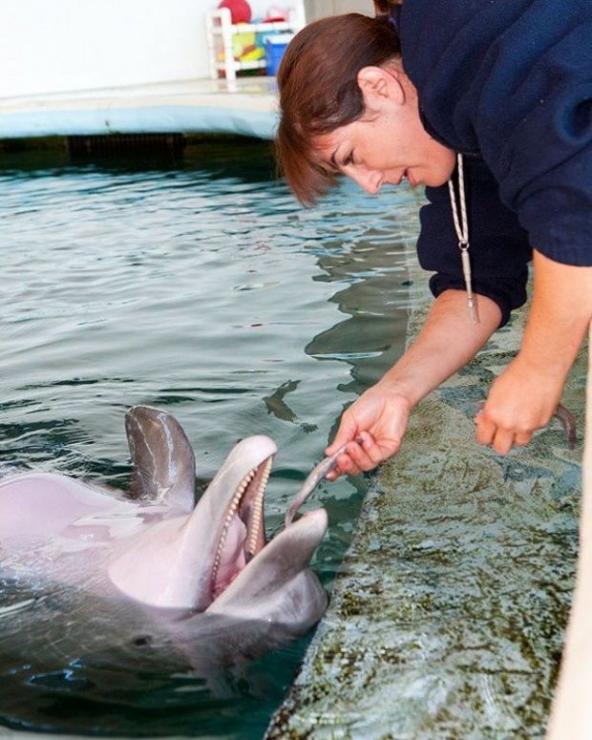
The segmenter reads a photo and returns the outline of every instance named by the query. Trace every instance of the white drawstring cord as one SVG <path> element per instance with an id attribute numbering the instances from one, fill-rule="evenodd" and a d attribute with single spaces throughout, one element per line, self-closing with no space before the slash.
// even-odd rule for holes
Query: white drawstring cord
<path id="1" fill-rule="evenodd" d="M 467 303 L 470 317 L 473 323 L 479 323 L 476 301 L 472 289 L 472 280 L 469 250 L 468 217 L 467 219 L 463 164 L 463 159 L 462 154 L 457 154 L 460 208 L 461 220 L 459 218 L 457 202 L 452 177 L 448 182 L 451 205 L 454 225 L 458 240 L 458 245 L 461 253 L 461 257 L 463 273 L 467 295 Z"/>

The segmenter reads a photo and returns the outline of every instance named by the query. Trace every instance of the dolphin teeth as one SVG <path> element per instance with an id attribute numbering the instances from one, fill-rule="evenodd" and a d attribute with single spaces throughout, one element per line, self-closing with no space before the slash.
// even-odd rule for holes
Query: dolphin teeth
<path id="1" fill-rule="evenodd" d="M 235 495 L 240 497 L 248 485 L 251 480 L 252 480 L 256 473 L 256 469 L 253 469 L 245 476 L 239 484 L 236 490 Z"/>
<path id="2" fill-rule="evenodd" d="M 265 467 L 262 473 L 260 484 L 256 493 L 253 504 L 253 509 L 251 521 L 251 530 L 246 549 L 248 553 L 253 553 L 256 547 L 263 514 L 263 496 L 271 471 L 271 459 L 268 459 L 265 464 Z"/>
<path id="3" fill-rule="evenodd" d="M 212 570 L 212 587 L 214 588 L 217 573 L 221 563 L 223 549 L 229 530 L 230 525 L 243 498 L 244 492 L 256 476 L 260 466 L 257 466 L 248 472 L 240 482 L 236 489 L 223 523 L 223 527 Z M 270 457 L 265 461 L 259 485 L 253 499 L 251 519 L 252 528 L 246 548 L 247 562 L 252 556 L 257 543 L 258 534 L 260 529 L 263 510 L 263 494 L 271 472 L 272 462 Z"/>

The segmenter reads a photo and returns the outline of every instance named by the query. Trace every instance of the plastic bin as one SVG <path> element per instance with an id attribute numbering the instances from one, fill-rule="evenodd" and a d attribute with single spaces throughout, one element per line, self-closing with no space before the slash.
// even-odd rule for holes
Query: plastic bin
<path id="1" fill-rule="evenodd" d="M 266 37 L 265 45 L 267 65 L 266 69 L 269 76 L 276 76 L 280 65 L 281 60 L 285 52 L 288 45 L 294 36 L 293 34 L 287 34 L 278 34 Z"/>

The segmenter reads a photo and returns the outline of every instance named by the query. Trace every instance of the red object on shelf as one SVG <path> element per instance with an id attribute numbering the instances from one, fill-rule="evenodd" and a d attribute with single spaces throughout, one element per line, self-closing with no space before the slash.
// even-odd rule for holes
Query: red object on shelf
<path id="1" fill-rule="evenodd" d="M 288 22 L 288 11 L 278 6 L 272 6 L 268 10 L 264 22 L 268 23 L 277 22 Z"/>
<path id="2" fill-rule="evenodd" d="M 247 0 L 223 0 L 219 3 L 218 8 L 228 8 L 231 13 L 231 19 L 233 24 L 244 23 L 250 22 L 252 15 L 251 8 Z"/>

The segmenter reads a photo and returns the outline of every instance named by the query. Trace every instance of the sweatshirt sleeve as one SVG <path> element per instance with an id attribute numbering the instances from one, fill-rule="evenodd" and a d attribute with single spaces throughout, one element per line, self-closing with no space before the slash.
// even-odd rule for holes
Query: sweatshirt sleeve
<path id="1" fill-rule="evenodd" d="M 492 299 L 499 307 L 502 314 L 501 327 L 508 321 L 512 310 L 522 305 L 526 299 L 527 264 L 531 257 L 531 250 L 526 232 L 521 227 L 515 215 L 500 202 L 497 183 L 482 160 L 466 157 L 464 166 L 469 228 L 471 265 L 474 292 Z M 447 289 L 465 289 L 458 239 L 455 234 L 447 185 L 436 188 L 426 188 L 428 203 L 420 211 L 421 228 L 418 243 L 418 256 L 421 267 L 435 273 L 430 280 L 430 288 L 435 297 Z"/>
<path id="2" fill-rule="evenodd" d="M 475 126 L 481 145 L 482 153 L 500 184 L 500 197 L 517 214 L 521 225 L 528 232 L 531 245 L 551 259 L 568 265 L 592 266 L 592 3 L 588 0 L 571 0 L 559 14 L 555 3 L 535 3 L 490 52 L 488 74 L 484 75 L 479 104 L 476 108 Z M 526 55 L 523 50 L 525 33 L 529 33 L 537 53 Z"/>

